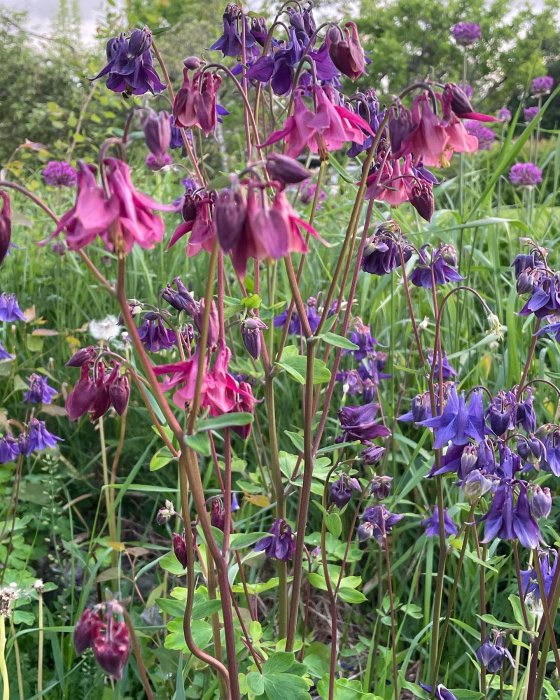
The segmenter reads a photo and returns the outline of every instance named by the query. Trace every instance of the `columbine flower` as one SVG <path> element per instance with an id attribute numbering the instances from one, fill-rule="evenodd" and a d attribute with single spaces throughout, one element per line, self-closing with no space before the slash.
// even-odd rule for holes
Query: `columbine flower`
<path id="1" fill-rule="evenodd" d="M 358 33 L 357 26 L 354 22 L 347 22 L 344 26 L 344 32 L 337 27 L 332 27 L 327 33 L 326 43 L 328 47 L 330 57 L 335 66 L 345 75 L 354 81 L 365 73 L 365 66 L 366 60 L 364 51 L 361 45 Z"/>
<path id="2" fill-rule="evenodd" d="M 550 424 L 540 427 L 536 434 L 541 438 L 546 450 L 546 457 L 543 465 L 543 469 L 552 473 L 556 476 L 560 476 L 560 429 L 556 426 Z"/>
<path id="3" fill-rule="evenodd" d="M 388 498 L 391 492 L 393 478 L 386 475 L 375 475 L 371 482 L 371 494 L 377 502 Z"/>
<path id="4" fill-rule="evenodd" d="M 221 83 L 221 77 L 216 73 L 209 71 L 204 72 L 199 69 L 200 61 L 196 67 L 195 60 L 183 69 L 183 84 L 177 93 L 173 105 L 174 124 L 179 127 L 189 128 L 195 126 L 199 128 L 208 136 L 214 129 L 218 120 L 218 111 L 216 99 L 216 95 Z M 191 79 L 189 71 L 194 67 L 195 71 Z"/>
<path id="5" fill-rule="evenodd" d="M 164 325 L 161 315 L 156 312 L 149 312 L 144 315 L 144 319 L 142 324 L 138 329 L 138 334 L 147 350 L 151 352 L 157 352 L 169 349 L 175 346 L 177 339 L 176 333 Z"/>
<path id="6" fill-rule="evenodd" d="M 537 281 L 533 288 L 531 296 L 519 313 L 520 316 L 527 316 L 533 313 L 536 317 L 540 319 L 546 316 L 555 316 L 560 313 L 560 274 L 556 273 L 553 275 L 539 276 Z"/>
<path id="7" fill-rule="evenodd" d="M 454 114 L 462 119 L 466 119 L 484 122 L 493 122 L 497 121 L 496 117 L 476 112 L 475 112 L 470 100 L 470 96 L 472 96 L 472 87 L 466 86 L 470 91 L 470 95 L 459 85 L 452 83 L 448 83 L 443 90 L 442 97 L 444 116 L 451 110 Z"/>
<path id="8" fill-rule="evenodd" d="M 0 211 L 0 267 L 9 250 L 11 242 L 12 225 L 11 210 L 11 205 L 10 198 L 7 192 L 4 191 L 0 191 L 0 198 L 2 201 L 2 208 Z"/>
<path id="9" fill-rule="evenodd" d="M 515 507 L 513 503 L 514 487 L 510 481 L 504 481 L 498 486 L 488 513 L 484 516 L 485 526 L 483 542 L 488 543 L 497 537 L 504 540 L 518 540 L 522 546 L 533 549 L 540 543 L 540 530 L 531 513 L 527 493 L 527 487 L 523 484 L 519 484 L 519 493 Z"/>
<path id="10" fill-rule="evenodd" d="M 271 534 L 263 538 L 256 543 L 254 547 L 254 551 L 259 552 L 264 551 L 268 557 L 284 562 L 292 559 L 295 549 L 295 537 L 290 526 L 282 518 L 275 520 L 269 532 Z"/>
<path id="11" fill-rule="evenodd" d="M 445 446 L 450 441 L 455 445 L 464 445 L 468 443 L 470 438 L 481 443 L 484 439 L 484 421 L 482 397 L 480 391 L 474 391 L 467 407 L 464 392 L 458 397 L 456 388 L 452 387 L 449 391 L 446 405 L 442 414 L 420 422 L 420 424 L 434 429 L 435 434 L 434 449 L 439 449 Z"/>
<path id="12" fill-rule="evenodd" d="M 133 95 L 142 95 L 148 92 L 155 94 L 163 91 L 166 87 L 160 80 L 154 68 L 151 50 L 152 42 L 152 34 L 145 26 L 144 30 L 135 29 L 128 38 L 123 34 L 108 41 L 106 48 L 107 59 L 108 63 L 93 80 L 108 75 L 107 88 L 113 92 L 122 93 L 126 96 Z"/>
<path id="13" fill-rule="evenodd" d="M 476 137 L 478 142 L 478 150 L 490 150 L 494 144 L 495 140 L 495 134 L 490 128 L 486 127 L 477 121 L 471 120 L 465 123 L 466 128 L 468 133 Z"/>
<path id="14" fill-rule="evenodd" d="M 78 173 L 70 164 L 64 161 L 49 161 L 41 173 L 45 184 L 49 186 L 60 187 L 74 187 L 77 183 Z"/>
<path id="15" fill-rule="evenodd" d="M 532 107 L 530 107 L 524 108 L 523 112 L 525 121 L 528 122 L 532 121 L 537 115 L 539 112 L 539 108 L 536 106 Z"/>
<path id="16" fill-rule="evenodd" d="M 26 454 L 28 455 L 35 451 L 55 448 L 58 442 L 63 440 L 47 430 L 45 422 L 34 418 L 28 424 L 27 432 L 24 439 L 23 446 Z M 21 450 L 22 445 L 19 446 Z"/>
<path id="17" fill-rule="evenodd" d="M 371 274 L 380 275 L 388 274 L 401 265 L 400 247 L 405 263 L 412 256 L 412 249 L 400 234 L 400 229 L 395 222 L 389 221 L 378 226 L 374 235 L 367 239 L 362 258 L 361 265 L 362 270 Z"/>
<path id="18" fill-rule="evenodd" d="M 0 464 L 3 464 L 11 462 L 20 454 L 19 443 L 10 433 L 3 435 L 0 439 Z"/>
<path id="19" fill-rule="evenodd" d="M 28 380 L 28 389 L 24 395 L 24 401 L 32 403 L 37 403 L 50 404 L 53 398 L 58 392 L 53 388 L 49 386 L 47 381 L 43 376 L 36 374 L 32 374 Z"/>
<path id="20" fill-rule="evenodd" d="M 532 163 L 517 163 L 510 169 L 508 177 L 511 183 L 517 187 L 534 187 L 542 182 L 542 171 L 539 167 Z"/>
<path id="21" fill-rule="evenodd" d="M 241 322 L 241 333 L 243 342 L 248 352 L 254 359 L 258 359 L 261 351 L 262 335 L 262 330 L 267 328 L 266 324 L 258 317 L 248 317 Z"/>
<path id="22" fill-rule="evenodd" d="M 357 532 L 358 540 L 361 542 L 374 537 L 379 544 L 383 544 L 385 539 L 391 532 L 394 525 L 404 518 L 404 514 L 398 514 L 392 513 L 382 504 L 365 508 L 362 518 L 362 523 L 358 528 Z"/>
<path id="23" fill-rule="evenodd" d="M 253 53 L 259 55 L 258 46 L 256 46 L 256 40 L 249 28 L 248 21 L 241 9 L 236 5 L 231 3 L 227 5 L 223 14 L 223 31 L 222 35 L 210 48 L 210 50 L 220 50 L 224 56 L 235 58 L 241 57 L 243 48 L 243 29 L 240 25 L 244 22 L 245 49 L 247 54 Z"/>
<path id="24" fill-rule="evenodd" d="M 451 380 L 457 376 L 457 372 L 451 365 L 445 352 L 444 351 L 441 370 L 441 378 L 445 381 Z M 439 352 L 436 357 L 434 371 L 434 375 L 438 380 L 440 376 L 439 359 Z M 434 361 L 433 356 L 434 356 L 433 349 L 428 352 L 428 361 L 431 367 Z"/>
<path id="25" fill-rule="evenodd" d="M 425 533 L 426 537 L 435 537 L 439 536 L 439 512 L 437 504 L 434 508 L 433 514 L 429 517 L 421 522 L 421 524 L 425 529 Z M 449 515 L 447 507 L 444 510 L 444 530 L 447 537 L 458 534 L 458 529 L 455 523 Z"/>
<path id="26" fill-rule="evenodd" d="M 547 94 L 551 92 L 554 85 L 554 78 L 550 76 L 540 76 L 533 79 L 531 83 L 531 91 L 534 96 L 542 96 Z"/>
<path id="27" fill-rule="evenodd" d="M 0 342 L 0 361 L 13 360 L 14 356 L 9 353 Z"/>
<path id="28" fill-rule="evenodd" d="M 336 505 L 339 508 L 343 508 L 351 499 L 354 491 L 361 492 L 362 490 L 360 483 L 355 477 L 349 477 L 345 474 L 343 474 L 335 481 L 330 485 L 329 502 Z"/>
<path id="29" fill-rule="evenodd" d="M 96 340 L 100 340 L 107 342 L 114 339 L 120 334 L 121 328 L 117 318 L 112 315 L 108 315 L 103 319 L 90 321 L 89 326 L 89 334 Z"/>
<path id="30" fill-rule="evenodd" d="M 455 249 L 450 245 L 441 245 L 428 256 L 429 245 L 425 244 L 419 251 L 420 255 L 415 267 L 410 276 L 410 282 L 416 286 L 431 289 L 434 282 L 437 285 L 442 285 L 451 282 L 462 281 L 462 277 L 455 268 L 457 264 L 457 255 Z"/>
<path id="31" fill-rule="evenodd" d="M 142 122 L 146 145 L 150 152 L 146 160 L 148 167 L 153 170 L 158 170 L 173 162 L 172 158 L 168 153 L 171 143 L 172 129 L 169 115 L 166 111 L 162 111 L 157 114 L 151 110 Z"/>
<path id="32" fill-rule="evenodd" d="M 461 486 L 468 501 L 472 503 L 478 501 L 483 495 L 491 490 L 493 485 L 492 481 L 484 476 L 478 469 L 474 469 L 466 475 L 466 477 L 461 484 Z"/>
<path id="33" fill-rule="evenodd" d="M 225 525 L 225 509 L 223 501 L 221 497 L 215 497 L 211 499 L 211 504 L 210 521 L 212 526 L 224 531 Z"/>
<path id="34" fill-rule="evenodd" d="M 306 180 L 311 177 L 311 172 L 295 159 L 283 154 L 273 153 L 267 156 L 266 163 L 267 170 L 271 178 L 279 182 L 283 185 L 298 184 Z"/>
<path id="35" fill-rule="evenodd" d="M 171 248 L 175 243 L 187 233 L 191 232 L 186 252 L 189 257 L 197 255 L 202 250 L 211 253 L 214 247 L 216 239 L 216 227 L 211 213 L 215 198 L 215 193 L 210 194 L 201 188 L 197 189 L 193 182 L 185 182 L 186 190 L 182 200 L 181 211 L 183 222 L 177 227 L 170 240 L 167 249 Z"/>
<path id="36" fill-rule="evenodd" d="M 398 417 L 397 420 L 405 422 L 413 422 L 417 424 L 420 424 L 431 416 L 430 396 L 428 392 L 417 395 L 413 398 L 410 411 Z"/>
<path id="37" fill-rule="evenodd" d="M 500 122 L 507 122 L 511 121 L 512 115 L 511 111 L 508 108 L 504 107 L 498 111 L 497 117 Z"/>
<path id="38" fill-rule="evenodd" d="M 307 301 L 305 305 L 306 316 L 311 330 L 314 333 L 318 327 L 323 309 L 317 307 L 317 299 L 311 296 Z M 288 332 L 292 335 L 303 335 L 301 321 L 298 312 L 294 309 L 290 319 L 289 329 Z M 288 314 L 286 310 L 274 318 L 274 327 L 283 327 L 286 323 Z M 333 312 L 329 309 L 328 316 L 331 316 Z"/>
<path id="39" fill-rule="evenodd" d="M 486 418 L 493 433 L 498 436 L 502 436 L 506 431 L 514 426 L 517 407 L 517 400 L 515 394 L 510 391 L 501 391 L 496 394 L 486 412 Z"/>
<path id="40" fill-rule="evenodd" d="M 4 292 L 0 294 L 0 321 L 12 323 L 19 320 L 26 321 L 26 319 L 21 309 L 18 304 L 15 294 Z"/>
<path id="41" fill-rule="evenodd" d="M 534 485 L 531 492 L 531 499 L 530 504 L 531 512 L 535 519 L 548 518 L 550 514 L 552 506 L 552 497 L 549 486 L 542 488 L 538 485 Z"/>
<path id="42" fill-rule="evenodd" d="M 369 403 L 362 406 L 347 406 L 339 410 L 338 415 L 341 427 L 343 431 L 343 436 L 339 440 L 344 442 L 358 440 L 362 442 L 368 442 L 376 438 L 390 435 L 390 430 L 383 425 L 375 423 L 375 418 L 380 405 L 374 403 Z"/>
<path id="43" fill-rule="evenodd" d="M 506 659 L 514 666 L 514 660 L 509 652 L 504 646 L 503 633 L 494 631 L 492 635 L 487 637 L 482 645 L 477 649 L 476 654 L 478 660 L 488 673 L 493 674 L 499 673 Z"/>
<path id="44" fill-rule="evenodd" d="M 543 584 L 545 595 L 549 600 L 554 577 L 558 563 L 558 553 L 553 549 L 545 551 L 539 549 L 539 562 L 543 580 Z M 522 586 L 525 598 L 531 596 L 537 600 L 541 600 L 541 591 L 538 582 L 538 578 L 536 570 L 533 566 L 532 568 L 521 572 Z"/>
<path id="45" fill-rule="evenodd" d="M 475 44 L 482 36 L 480 24 L 472 22 L 460 22 L 451 27 L 451 33 L 457 44 L 464 47 L 469 47 Z"/>
<path id="46" fill-rule="evenodd" d="M 79 655 L 88 648 L 92 648 L 96 661 L 105 672 L 118 680 L 122 678 L 123 671 L 130 653 L 130 642 L 128 630 L 125 622 L 116 620 L 113 615 L 122 615 L 122 609 L 116 601 L 111 601 L 93 609 L 86 609 L 75 627 L 74 638 L 76 651 Z"/>

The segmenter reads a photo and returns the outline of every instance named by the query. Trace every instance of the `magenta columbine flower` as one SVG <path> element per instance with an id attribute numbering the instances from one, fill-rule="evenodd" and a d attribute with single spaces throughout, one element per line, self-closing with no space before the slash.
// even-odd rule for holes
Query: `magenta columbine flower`
<path id="1" fill-rule="evenodd" d="M 451 29 L 451 33 L 457 44 L 464 47 L 469 47 L 476 43 L 480 39 L 482 34 L 480 25 L 478 23 L 470 22 L 461 22 L 454 25 Z"/>
<path id="2" fill-rule="evenodd" d="M 51 404 L 53 398 L 58 392 L 53 388 L 49 386 L 47 380 L 42 376 L 38 374 L 31 374 L 28 380 L 28 389 L 24 395 L 24 401 L 31 403 Z"/>
<path id="3" fill-rule="evenodd" d="M 439 536 L 439 510 L 436 504 L 432 515 L 426 519 L 422 521 L 421 525 L 425 528 L 425 533 L 426 537 L 435 537 Z M 448 509 L 444 508 L 444 529 L 446 537 L 457 534 L 458 529 L 455 523 L 448 513 Z"/>
<path id="4" fill-rule="evenodd" d="M 282 561 L 287 561 L 292 558 L 295 550 L 295 537 L 290 526 L 282 518 L 275 520 L 269 532 L 270 534 L 258 541 L 254 547 L 254 551 L 260 552 L 264 551 L 268 557 Z"/>
<path id="5" fill-rule="evenodd" d="M 74 168 L 68 163 L 64 161 L 49 161 L 42 172 L 43 179 L 46 185 L 57 187 L 74 187 L 77 183 L 77 179 L 78 175 L 76 169 Z"/>
<path id="6" fill-rule="evenodd" d="M 0 265 L 1 265 L 9 251 L 11 244 L 12 226 L 11 205 L 10 198 L 7 192 L 3 191 L 0 191 L 0 203 L 2 207 L 0 211 Z"/>
<path id="7" fill-rule="evenodd" d="M 528 122 L 532 121 L 537 115 L 539 111 L 539 109 L 536 105 L 532 107 L 528 107 L 523 109 L 524 119 L 527 123 Z"/>
<path id="8" fill-rule="evenodd" d="M 554 78 L 550 76 L 538 76 L 532 80 L 531 87 L 531 91 L 534 96 L 541 96 L 550 93 L 553 87 L 554 83 Z"/>
<path id="9" fill-rule="evenodd" d="M 129 634 L 126 623 L 114 618 L 122 615 L 122 607 L 115 601 L 110 601 L 93 609 L 86 609 L 76 625 L 74 632 L 74 642 L 77 654 L 83 653 L 86 649 L 91 647 L 95 658 L 100 667 L 109 675 L 120 680 L 131 650 Z"/>
<path id="10" fill-rule="evenodd" d="M 26 320 L 24 315 L 18 304 L 15 294 L 3 292 L 0 296 L 0 321 L 12 323 L 19 320 L 24 321 Z"/>
<path id="11" fill-rule="evenodd" d="M 495 138 L 495 133 L 489 128 L 477 121 L 473 120 L 468 120 L 465 125 L 468 133 L 476 137 L 478 141 L 478 150 L 490 150 L 494 144 Z"/>
<path id="12" fill-rule="evenodd" d="M 498 112 L 497 116 L 499 121 L 503 122 L 507 122 L 511 121 L 512 115 L 511 111 L 507 108 L 503 106 Z"/>
<path id="13" fill-rule="evenodd" d="M 512 184 L 517 187 L 534 187 L 542 182 L 542 171 L 536 164 L 528 162 L 530 163 L 517 163 L 512 166 L 509 173 L 509 179 Z"/>

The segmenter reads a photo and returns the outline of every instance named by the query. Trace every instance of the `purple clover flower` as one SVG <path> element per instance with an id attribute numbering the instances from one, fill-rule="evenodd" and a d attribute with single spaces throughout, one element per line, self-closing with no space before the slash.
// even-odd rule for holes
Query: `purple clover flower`
<path id="1" fill-rule="evenodd" d="M 45 422 L 34 418 L 29 422 L 27 433 L 20 447 L 21 452 L 28 455 L 34 452 L 57 447 L 57 442 L 62 441 L 62 438 L 58 437 L 47 430 Z"/>
<path id="2" fill-rule="evenodd" d="M 442 414 L 420 422 L 420 424 L 431 428 L 435 431 L 434 449 L 439 449 L 447 445 L 450 441 L 455 445 L 466 445 L 472 439 L 479 443 L 484 440 L 484 419 L 482 397 L 480 391 L 473 391 L 468 406 L 466 404 L 464 392 L 458 397 L 456 387 L 452 387 L 449 391 L 447 402 Z"/>
<path id="3" fill-rule="evenodd" d="M 495 140 L 495 134 L 493 130 L 485 126 L 481 122 L 474 120 L 466 120 L 465 125 L 466 129 L 469 134 L 476 137 L 478 141 L 478 150 L 490 150 L 494 144 Z"/>
<path id="4" fill-rule="evenodd" d="M 528 107 L 523 109 L 524 119 L 527 123 L 528 122 L 532 121 L 537 115 L 539 113 L 539 109 L 538 106 L 531 106 L 533 107 Z"/>
<path id="5" fill-rule="evenodd" d="M 426 519 L 422 521 L 421 525 L 425 528 L 425 533 L 426 537 L 439 537 L 439 510 L 436 504 L 432 515 Z M 448 509 L 444 508 L 444 529 L 446 537 L 458 534 L 458 529 L 455 523 L 448 513 Z"/>
<path id="6" fill-rule="evenodd" d="M 451 33 L 457 44 L 464 47 L 469 47 L 475 44 L 482 36 L 480 24 L 472 22 L 460 22 L 451 27 Z"/>
<path id="7" fill-rule="evenodd" d="M 26 321 L 26 319 L 18 304 L 15 294 L 3 292 L 0 296 L 0 321 L 7 322 Z"/>
<path id="8" fill-rule="evenodd" d="M 53 398 L 58 392 L 53 388 L 49 386 L 47 380 L 42 375 L 36 374 L 31 374 L 28 380 L 28 389 L 24 395 L 24 401 L 31 403 L 51 404 Z"/>
<path id="9" fill-rule="evenodd" d="M 542 182 L 542 171 L 538 166 L 533 163 L 527 162 L 529 163 L 517 163 L 513 165 L 509 172 L 508 176 L 511 184 L 517 187 L 534 187 Z"/>
<path id="10" fill-rule="evenodd" d="M 554 78 L 550 76 L 538 76 L 532 80 L 531 85 L 531 91 L 534 96 L 540 96 L 545 95 L 551 92 L 554 85 Z"/>
<path id="11" fill-rule="evenodd" d="M 57 187 L 72 187 L 76 186 L 78 176 L 77 172 L 68 162 L 62 161 L 49 161 L 46 165 L 41 174 L 46 185 Z"/>
<path id="12" fill-rule="evenodd" d="M 269 531 L 270 534 L 257 542 L 254 547 L 254 551 L 264 551 L 269 558 L 275 559 L 281 561 L 287 561 L 292 559 L 295 549 L 295 537 L 291 528 L 286 521 L 280 518 L 275 521 Z"/>

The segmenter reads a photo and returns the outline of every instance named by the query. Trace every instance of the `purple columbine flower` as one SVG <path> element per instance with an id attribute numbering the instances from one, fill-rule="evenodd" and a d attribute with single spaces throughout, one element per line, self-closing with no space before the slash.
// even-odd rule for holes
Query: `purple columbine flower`
<path id="1" fill-rule="evenodd" d="M 18 304 L 15 294 L 3 292 L 0 296 L 0 321 L 7 322 L 25 321 L 26 319 Z"/>
<path id="2" fill-rule="evenodd" d="M 528 107 L 523 109 L 524 119 L 527 123 L 528 122 L 532 121 L 537 115 L 539 112 L 539 108 L 536 106 L 531 106 L 533 107 Z"/>
<path id="3" fill-rule="evenodd" d="M 254 551 L 264 551 L 268 557 L 281 561 L 287 561 L 292 558 L 295 550 L 295 537 L 291 528 L 286 521 L 280 518 L 275 521 L 269 531 L 269 535 L 263 538 L 255 544 Z"/>
<path id="4" fill-rule="evenodd" d="M 375 475 L 371 482 L 371 494 L 377 502 L 385 499 L 391 494 L 393 478 L 387 475 Z"/>
<path id="5" fill-rule="evenodd" d="M 512 117 L 512 113 L 511 112 L 508 108 L 504 107 L 498 111 L 498 112 L 497 116 L 499 121 L 502 122 L 510 122 Z"/>
<path id="6" fill-rule="evenodd" d="M 493 130 L 485 126 L 481 122 L 474 120 L 467 120 L 465 123 L 465 127 L 468 133 L 469 134 L 476 137 L 478 141 L 478 150 L 490 150 L 494 144 L 496 136 Z"/>
<path id="7" fill-rule="evenodd" d="M 380 276 L 391 273 L 395 269 L 401 266 L 401 258 L 399 250 L 399 245 L 402 250 L 403 258 L 405 262 L 412 256 L 412 249 L 400 234 L 400 229 L 395 222 L 386 222 L 378 227 L 374 235 L 367 240 L 361 262 L 361 267 L 364 272 Z"/>
<path id="8" fill-rule="evenodd" d="M 159 170 L 173 162 L 172 158 L 168 153 L 171 143 L 171 129 L 170 116 L 166 111 L 162 111 L 157 114 L 151 109 L 148 114 L 144 119 L 142 123 L 146 145 L 150 152 L 146 159 L 146 163 L 149 168 L 154 171 Z"/>
<path id="9" fill-rule="evenodd" d="M 489 674 L 495 674 L 500 672 L 506 659 L 514 666 L 514 660 L 509 651 L 504 646 L 504 642 L 503 633 L 494 631 L 492 635 L 487 637 L 484 642 L 477 650 L 476 655 L 479 662 L 486 670 Z"/>
<path id="10" fill-rule="evenodd" d="M 47 430 L 45 422 L 34 418 L 28 424 L 27 433 L 24 440 L 24 453 L 28 455 L 35 451 L 39 451 L 51 448 L 57 447 L 57 442 L 62 441 L 62 438 L 58 437 Z"/>
<path id="11" fill-rule="evenodd" d="M 354 491 L 361 492 L 362 490 L 360 483 L 357 478 L 351 477 L 343 473 L 338 479 L 330 485 L 329 502 L 337 506 L 341 509 L 350 501 Z"/>
<path id="12" fill-rule="evenodd" d="M 558 555 L 555 549 L 547 550 L 539 550 L 539 560 L 543 581 L 543 586 L 547 599 L 549 599 L 553 581 L 558 562 Z M 537 601 L 541 600 L 541 593 L 538 581 L 537 573 L 535 567 L 531 567 L 530 569 L 521 571 L 522 587 L 525 599 L 529 596 L 533 597 Z"/>
<path id="13" fill-rule="evenodd" d="M 531 91 L 534 96 L 542 96 L 547 94 L 551 92 L 554 85 L 554 78 L 550 76 L 538 76 L 532 80 L 531 85 Z"/>
<path id="14" fill-rule="evenodd" d="M 458 397 L 456 388 L 452 387 L 449 391 L 446 405 L 442 414 L 420 422 L 420 424 L 431 428 L 435 431 L 434 449 L 439 449 L 451 442 L 455 445 L 464 445 L 468 443 L 470 438 L 481 443 L 484 439 L 484 419 L 482 397 L 478 390 L 472 393 L 468 406 L 466 404 L 464 392 Z"/>
<path id="15" fill-rule="evenodd" d="M 462 281 L 462 277 L 455 268 L 457 264 L 457 255 L 455 249 L 450 245 L 441 245 L 429 255 L 428 252 L 430 246 L 426 244 L 419 250 L 419 258 L 413 271 L 410 276 L 410 282 L 416 286 L 432 289 L 432 280 L 437 285 L 442 285 L 451 282 Z"/>
<path id="16" fill-rule="evenodd" d="M 527 486 L 519 482 L 519 493 L 516 504 L 514 506 L 514 484 L 508 480 L 504 480 L 497 488 L 489 511 L 483 518 L 485 526 L 483 542 L 488 543 L 497 537 L 503 540 L 518 540 L 522 546 L 533 549 L 538 546 L 540 539 L 540 531 L 537 523 L 531 513 L 527 492 Z"/>
<path id="17" fill-rule="evenodd" d="M 530 504 L 531 512 L 535 519 L 548 518 L 552 508 L 552 495 L 549 487 L 542 488 L 538 485 L 534 485 L 531 492 L 531 499 Z"/>
<path id="18" fill-rule="evenodd" d="M 437 504 L 434 508 L 433 514 L 429 517 L 421 522 L 421 524 L 425 529 L 425 533 L 426 537 L 439 537 L 439 510 Z M 455 523 L 448 513 L 448 509 L 444 508 L 444 529 L 446 537 L 458 534 L 458 529 Z"/>
<path id="19" fill-rule="evenodd" d="M 525 462 L 538 468 L 539 463 L 546 460 L 546 448 L 542 441 L 533 434 L 530 434 L 528 437 L 520 436 L 517 441 L 516 450 L 521 459 Z"/>
<path id="20" fill-rule="evenodd" d="M 357 531 L 358 540 L 361 542 L 373 538 L 381 545 L 387 536 L 391 533 L 392 529 L 398 522 L 404 518 L 404 514 L 396 514 L 391 512 L 382 504 L 377 505 L 366 508 L 362 516 L 362 522 Z"/>
<path id="21" fill-rule="evenodd" d="M 364 464 L 372 465 L 379 462 L 385 451 L 384 447 L 371 443 L 363 443 L 368 446 L 360 452 L 359 456 Z"/>
<path id="22" fill-rule="evenodd" d="M 553 473 L 556 476 L 560 476 L 560 430 L 557 426 L 548 424 L 540 427 L 536 433 L 542 441 L 545 447 L 546 455 L 542 468 L 546 471 Z"/>
<path id="23" fill-rule="evenodd" d="M 169 118 L 170 127 L 171 131 L 171 135 L 169 148 L 172 150 L 183 148 L 184 144 L 183 138 L 181 133 L 181 129 L 175 125 L 174 119 L 173 115 L 170 115 Z M 190 130 L 185 130 L 186 136 L 188 141 L 192 143 L 192 134 Z M 185 183 L 185 179 L 181 182 Z M 193 189 L 197 189 L 195 185 Z"/>
<path id="24" fill-rule="evenodd" d="M 62 161 L 49 161 L 46 165 L 41 174 L 43 178 L 44 182 L 47 186 L 62 187 L 74 187 L 77 183 L 77 171 L 68 162 Z"/>
<path id="25" fill-rule="evenodd" d="M 244 319 L 241 323 L 241 336 L 246 349 L 254 359 L 258 359 L 260 355 L 262 342 L 262 331 L 267 328 L 266 324 L 259 318 L 255 316 L 251 316 Z"/>
<path id="26" fill-rule="evenodd" d="M 323 309 L 317 306 L 317 299 L 311 296 L 305 305 L 307 319 L 312 332 L 315 332 L 318 327 Z M 302 335 L 301 321 L 295 309 L 291 316 L 289 328 L 289 333 L 295 335 Z M 287 320 L 288 314 L 287 310 L 274 318 L 274 327 L 280 327 L 284 326 Z M 335 313 L 335 305 L 328 310 L 327 318 L 331 316 Z"/>
<path id="27" fill-rule="evenodd" d="M 457 700 L 456 696 L 442 684 L 438 684 L 435 691 L 434 696 L 435 700 Z M 432 687 L 426 684 L 420 683 L 419 685 L 425 690 L 430 693 L 432 692 Z"/>
<path id="28" fill-rule="evenodd" d="M 517 407 L 517 400 L 515 394 L 510 391 L 499 391 L 493 399 L 485 414 L 491 430 L 497 437 L 501 436 L 508 430 L 514 426 Z"/>
<path id="29" fill-rule="evenodd" d="M 511 184 L 517 187 L 534 187 L 542 182 L 542 171 L 536 164 L 528 162 L 530 163 L 517 163 L 513 165 L 509 172 L 508 176 Z"/>
<path id="30" fill-rule="evenodd" d="M 362 406 L 347 406 L 339 410 L 338 415 L 343 434 L 338 440 L 344 442 L 358 440 L 361 442 L 368 442 L 376 438 L 390 435 L 390 430 L 383 425 L 376 423 L 375 420 L 379 405 L 374 403 L 369 403 Z"/>
<path id="31" fill-rule="evenodd" d="M 19 445 L 18 441 L 9 433 L 0 438 L 0 464 L 11 462 L 20 454 Z"/>
<path id="32" fill-rule="evenodd" d="M 457 372 L 451 365 L 448 360 L 446 353 L 443 353 L 442 370 L 442 377 L 443 381 L 453 380 L 457 376 Z M 439 354 L 438 354 L 435 365 L 434 371 L 434 375 L 439 381 Z M 431 367 L 433 363 L 433 358 L 434 354 L 433 351 L 428 351 L 428 361 Z"/>
<path id="33" fill-rule="evenodd" d="M 457 44 L 464 47 L 469 47 L 475 44 L 482 36 L 480 24 L 472 22 L 460 22 L 451 27 L 451 33 Z"/>
<path id="34" fill-rule="evenodd" d="M 358 349 L 345 351 L 345 354 L 349 353 L 353 354 L 354 358 L 359 361 L 363 360 L 370 354 L 374 352 L 377 341 L 371 334 L 370 328 L 362 322 L 360 318 L 357 318 L 355 322 L 355 330 L 351 331 L 347 336 L 349 340 L 358 346 Z"/>
<path id="35" fill-rule="evenodd" d="M 106 45 L 107 63 L 100 73 L 91 80 L 95 80 L 107 75 L 107 89 L 117 93 L 122 93 L 126 96 L 133 95 L 142 95 L 148 92 L 155 94 L 163 91 L 166 87 L 160 80 L 158 75 L 154 68 L 151 50 L 152 44 L 152 34 L 146 26 L 144 29 L 135 29 L 128 39 L 122 32 L 119 37 L 110 39 Z"/>
<path id="36" fill-rule="evenodd" d="M 299 197 L 301 203 L 305 205 L 311 204 L 314 200 L 317 187 L 317 184 L 310 181 L 302 184 Z M 317 196 L 317 204 L 316 209 L 320 210 L 324 201 L 326 200 L 327 194 L 322 188 Z"/>
<path id="37" fill-rule="evenodd" d="M 413 422 L 418 424 L 432 416 L 431 415 L 430 396 L 428 392 L 416 395 L 413 399 L 410 411 L 398 417 L 397 420 L 405 422 Z"/>
<path id="38" fill-rule="evenodd" d="M 536 416 L 534 407 L 533 394 L 531 387 L 525 388 L 525 397 L 518 403 L 515 420 L 516 426 L 521 426 L 529 433 L 534 432 L 536 428 Z"/>
<path id="39" fill-rule="evenodd" d="M 241 57 L 243 46 L 243 30 L 241 22 L 245 24 L 244 30 L 245 36 L 245 48 L 248 55 L 253 53 L 258 56 L 259 52 L 255 38 L 250 31 L 247 19 L 243 14 L 241 9 L 236 4 L 228 4 L 223 14 L 223 32 L 220 38 L 211 45 L 210 50 L 220 50 L 224 56 L 235 58 Z"/>
<path id="40" fill-rule="evenodd" d="M 58 392 L 53 388 L 49 386 L 47 380 L 42 375 L 32 374 L 28 380 L 28 389 L 24 395 L 24 401 L 31 403 L 37 403 L 50 404 L 53 398 Z"/>
<path id="41" fill-rule="evenodd" d="M 520 316 L 527 316 L 533 313 L 538 318 L 542 318 L 546 316 L 551 316 L 556 317 L 560 312 L 560 274 L 556 273 L 553 275 L 542 275 L 534 287 L 531 296 L 519 313 Z"/>
<path id="42" fill-rule="evenodd" d="M 147 350 L 151 352 L 157 352 L 169 349 L 175 346 L 177 339 L 176 333 L 172 330 L 167 328 L 164 324 L 160 314 L 153 312 L 149 312 L 145 314 L 143 323 L 138 329 L 138 334 Z"/>
<path id="43" fill-rule="evenodd" d="M 14 356 L 9 353 L 1 343 L 0 344 L 0 361 L 10 360 L 14 360 Z"/>

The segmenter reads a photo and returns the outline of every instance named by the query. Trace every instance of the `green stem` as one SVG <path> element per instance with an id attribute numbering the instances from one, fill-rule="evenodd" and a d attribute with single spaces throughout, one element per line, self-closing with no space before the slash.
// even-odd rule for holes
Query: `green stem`
<path id="1" fill-rule="evenodd" d="M 10 700 L 9 679 L 5 656 L 6 640 L 5 617 L 4 615 L 0 615 L 0 675 L 2 679 L 3 687 L 2 696 L 2 700 Z"/>

